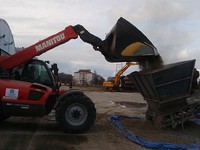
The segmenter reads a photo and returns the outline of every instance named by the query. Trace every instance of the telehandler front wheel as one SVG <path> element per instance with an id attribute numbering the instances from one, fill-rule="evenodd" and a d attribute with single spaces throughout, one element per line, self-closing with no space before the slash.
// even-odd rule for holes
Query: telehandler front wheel
<path id="1" fill-rule="evenodd" d="M 95 121 L 96 117 L 96 110 L 93 102 L 87 96 L 80 94 L 76 95 L 72 95 L 63 99 L 60 103 L 56 109 L 56 115 L 55 113 L 56 120 L 59 125 L 65 132 L 70 133 L 81 133 L 85 132 L 90 129 L 93 125 Z"/>
<path id="2" fill-rule="evenodd" d="M 0 122 L 1 122 L 9 118 L 11 116 L 4 115 L 2 112 L 2 104 L 0 102 Z"/>

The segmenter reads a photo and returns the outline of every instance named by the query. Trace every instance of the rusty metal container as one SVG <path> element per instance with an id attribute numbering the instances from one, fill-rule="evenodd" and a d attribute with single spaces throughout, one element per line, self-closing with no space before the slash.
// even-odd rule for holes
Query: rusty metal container
<path id="1" fill-rule="evenodd" d="M 195 60 L 187 60 L 189 61 L 185 61 L 166 65 L 164 65 L 160 68 L 143 72 L 134 72 L 129 75 L 129 78 L 132 79 L 135 84 L 135 85 L 146 101 L 147 101 L 148 105 L 147 115 L 155 119 L 158 115 L 160 120 L 162 120 L 168 116 L 168 120 L 170 118 L 169 124 L 173 123 L 171 119 L 174 119 L 172 114 L 180 112 L 183 110 L 187 109 L 188 105 L 187 103 L 187 99 L 190 94 L 191 87 L 194 67 L 195 65 Z"/>

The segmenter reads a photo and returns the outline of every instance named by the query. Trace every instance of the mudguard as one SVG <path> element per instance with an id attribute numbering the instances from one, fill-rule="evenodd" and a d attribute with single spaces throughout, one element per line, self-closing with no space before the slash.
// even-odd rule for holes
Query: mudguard
<path id="1" fill-rule="evenodd" d="M 84 95 L 84 92 L 79 90 L 69 90 L 69 91 L 65 93 L 58 97 L 57 103 L 55 104 L 55 108 L 59 105 L 61 101 L 62 101 L 67 97 L 69 97 L 73 95 Z"/>

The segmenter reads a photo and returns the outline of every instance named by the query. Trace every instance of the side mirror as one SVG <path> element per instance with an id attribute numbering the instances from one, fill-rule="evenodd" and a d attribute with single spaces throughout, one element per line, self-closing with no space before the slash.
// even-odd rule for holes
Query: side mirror
<path id="1" fill-rule="evenodd" d="M 58 70 L 59 70 L 56 63 L 55 63 L 51 65 L 51 69 L 57 77 L 58 74 Z"/>

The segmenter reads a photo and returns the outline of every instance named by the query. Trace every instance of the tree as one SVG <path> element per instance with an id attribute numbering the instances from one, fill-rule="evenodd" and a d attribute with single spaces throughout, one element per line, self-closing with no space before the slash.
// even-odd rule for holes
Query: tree
<path id="1" fill-rule="evenodd" d="M 62 72 L 63 73 L 60 73 L 58 74 L 60 82 L 64 83 L 66 85 L 67 84 L 71 84 L 73 79 L 73 76 L 70 74 L 66 74 Z"/>
<path id="2" fill-rule="evenodd" d="M 94 84 L 97 85 L 102 85 L 105 80 L 102 76 L 97 74 L 95 70 L 94 72 Z"/>

